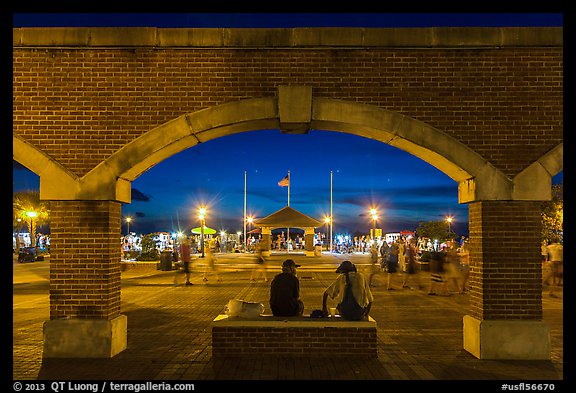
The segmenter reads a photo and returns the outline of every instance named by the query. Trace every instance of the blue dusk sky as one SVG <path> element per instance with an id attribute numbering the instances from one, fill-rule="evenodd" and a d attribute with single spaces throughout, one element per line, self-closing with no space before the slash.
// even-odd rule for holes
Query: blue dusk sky
<path id="1" fill-rule="evenodd" d="M 431 165 L 401 150 L 377 141 L 343 133 L 315 130 L 306 135 L 285 135 L 276 129 L 242 133 L 213 140 L 188 149 L 167 159 L 150 169 L 132 183 L 132 203 L 123 205 L 122 215 L 134 217 L 129 229 L 139 233 L 185 230 L 198 226 L 197 209 L 202 203 L 208 206 L 207 226 L 234 232 L 243 230 L 244 188 L 245 172 L 247 181 L 246 195 L 248 214 L 260 219 L 286 206 L 288 188 L 278 186 L 278 182 L 291 171 L 290 206 L 321 221 L 330 212 L 330 175 L 331 171 L 334 223 L 334 233 L 368 232 L 372 224 L 368 212 L 371 206 L 377 207 L 379 214 L 378 227 L 387 232 L 416 229 L 419 222 L 444 219 L 448 214 L 454 216 L 453 229 L 460 234 L 468 235 L 468 206 L 458 203 L 457 183 Z M 220 14 L 216 13 L 128 14 L 28 14 L 13 14 L 14 27 L 217 27 L 413 27 L 468 26 L 498 27 L 511 26 L 563 26 L 562 13 L 474 13 L 470 14 L 410 13 L 342 13 L 338 14 L 298 13 Z M 39 177 L 15 162 L 13 168 L 13 191 L 39 190 Z M 553 183 L 563 183 L 562 172 L 553 178 Z"/>

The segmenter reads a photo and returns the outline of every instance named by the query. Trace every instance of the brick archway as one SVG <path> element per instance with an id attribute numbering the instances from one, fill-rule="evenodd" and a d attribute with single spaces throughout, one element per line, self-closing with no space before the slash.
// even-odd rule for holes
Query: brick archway
<path id="1" fill-rule="evenodd" d="M 86 217 L 79 211 L 97 209 L 97 215 L 106 217 L 107 226 L 116 229 L 120 220 L 119 205 L 105 201 L 109 197 L 129 202 L 129 184 L 152 166 L 181 151 L 212 139 L 252 130 L 279 127 L 283 124 L 277 99 L 249 99 L 181 116 L 150 131 L 120 149 L 81 179 L 71 174 L 54 160 L 15 135 L 13 141 L 14 159 L 39 174 L 43 199 L 53 199 L 52 193 L 57 192 L 63 198 L 62 185 L 67 192 L 65 200 L 82 200 L 84 195 L 95 197 L 94 190 L 99 189 L 103 202 L 78 203 L 79 221 L 93 220 L 93 216 Z M 491 200 L 504 199 L 513 201 L 514 179 L 509 179 L 472 150 L 444 133 L 425 124 L 393 112 L 366 105 L 336 100 L 310 99 L 312 115 L 306 129 L 320 129 L 348 133 L 380 141 L 404 150 L 430 163 L 459 183 L 459 201 L 476 202 L 471 209 L 470 222 L 472 242 L 472 261 L 477 260 L 477 266 L 481 265 L 482 253 L 477 252 L 483 234 L 475 238 L 475 228 L 483 226 L 481 217 L 486 208 L 499 212 L 497 205 L 483 205 L 479 196 L 495 196 Z M 562 169 L 563 150 L 561 145 L 553 149 L 526 169 L 528 175 L 517 175 L 522 180 L 524 176 L 532 185 L 525 193 L 533 200 L 545 199 L 551 177 Z M 90 329 L 123 330 L 127 321 L 117 306 L 112 320 L 91 320 Z M 472 344 L 467 349 L 477 356 L 482 357 L 480 346 L 476 345 L 480 332 L 481 318 L 466 316 L 465 321 Z M 483 269 L 473 269 L 471 283 L 483 283 Z M 113 355 L 124 348 L 113 340 L 109 344 L 111 351 L 97 356 Z M 531 322 L 534 335 L 540 335 L 545 326 L 538 322 Z M 50 321 L 48 332 L 61 330 L 62 321 Z M 108 277 L 109 283 L 118 286 L 119 274 L 115 272 Z M 484 301 L 484 289 L 473 295 L 481 306 Z M 544 184 L 535 186 L 533 182 L 537 171 L 542 172 L 537 178 Z M 118 291 L 106 294 L 119 301 L 119 285 Z M 52 339 L 49 334 L 46 338 L 49 357 Z M 536 212 L 534 202 L 523 214 Z M 467 187 L 471 182 L 476 186 L 471 195 Z M 54 202 L 56 216 L 60 203 Z M 507 202 L 505 209 L 517 208 Z M 294 105 L 290 100 L 284 100 L 286 106 Z M 507 329 L 507 322 L 504 326 L 498 325 L 498 329 Z M 301 101 L 296 93 L 293 99 Z"/>
<path id="2" fill-rule="evenodd" d="M 110 357 L 126 348 L 126 319 L 120 311 L 120 253 L 119 244 L 121 203 L 130 203 L 130 182 L 154 165 L 182 150 L 208 140 L 244 131 L 276 129 L 289 133 L 307 133 L 316 129 L 351 133 L 395 146 L 432 164 L 458 183 L 459 202 L 470 204 L 471 310 L 464 322 L 464 348 L 479 358 L 518 359 L 548 358 L 550 337 L 542 318 L 540 270 L 540 202 L 551 198 L 551 177 L 562 170 L 562 28 L 305 29 L 71 29 L 55 29 L 14 29 L 13 71 L 14 79 L 13 139 L 14 159 L 40 175 L 40 197 L 51 202 L 51 288 L 50 321 L 45 322 L 45 357 Z M 96 239 L 98 251 L 79 241 L 83 236 Z M 62 279 L 73 271 L 77 280 Z"/>

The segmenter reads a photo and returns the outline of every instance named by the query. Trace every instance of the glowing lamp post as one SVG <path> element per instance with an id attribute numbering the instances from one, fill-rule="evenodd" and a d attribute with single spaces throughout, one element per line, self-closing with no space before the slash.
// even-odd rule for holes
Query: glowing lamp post
<path id="1" fill-rule="evenodd" d="M 30 234 L 31 246 L 34 247 L 35 247 L 36 243 L 35 234 L 33 230 L 33 219 L 37 217 L 38 215 L 38 213 L 34 211 L 27 211 L 26 214 L 30 219 L 30 231 L 29 229 Z"/>
<path id="2" fill-rule="evenodd" d="M 129 237 L 130 233 L 130 223 L 132 219 L 131 217 L 126 217 L 126 220 L 125 218 L 127 225 L 127 234 Z"/>
<path id="3" fill-rule="evenodd" d="M 203 258 L 205 257 L 204 238 L 205 217 L 206 213 L 206 209 L 202 207 L 202 208 L 199 209 L 199 214 L 201 233 L 201 257 Z"/>
<path id="4" fill-rule="evenodd" d="M 250 232 L 251 225 L 253 224 L 254 218 L 255 217 L 249 216 L 246 219 L 246 220 L 248 227 L 248 232 Z M 248 250 L 249 248 L 249 237 L 251 236 L 246 235 L 245 240 L 244 238 L 245 244 L 245 250 Z"/>
<path id="5" fill-rule="evenodd" d="M 448 235 L 450 238 L 451 234 L 451 224 L 454 219 L 453 216 L 448 216 L 447 218 L 446 216 L 446 221 L 448 224 Z"/>
<path id="6" fill-rule="evenodd" d="M 375 241 L 376 233 L 376 222 L 378 218 L 377 210 L 373 208 L 373 209 L 370 210 L 370 212 L 372 220 L 372 235 L 373 241 Z"/>
<path id="7" fill-rule="evenodd" d="M 325 228 L 326 238 L 330 238 L 331 240 L 331 236 L 328 233 L 328 224 L 330 224 L 331 220 L 332 219 L 328 216 L 327 215 L 324 219 L 325 224 Z M 327 251 L 330 251 L 330 243 L 327 243 L 326 248 L 327 246 Z"/>

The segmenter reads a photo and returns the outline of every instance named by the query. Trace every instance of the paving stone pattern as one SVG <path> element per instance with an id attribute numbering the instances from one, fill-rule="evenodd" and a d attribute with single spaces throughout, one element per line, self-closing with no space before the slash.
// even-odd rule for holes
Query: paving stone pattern
<path id="1" fill-rule="evenodd" d="M 212 359 L 210 322 L 221 313 L 230 298 L 262 302 L 268 310 L 269 282 L 249 280 L 252 259 L 239 257 L 235 264 L 221 264 L 221 283 L 212 278 L 204 283 L 201 278 L 203 267 L 197 262 L 191 286 L 185 286 L 183 274 L 179 272 L 135 268 L 122 272 L 122 313 L 128 317 L 128 348 L 111 359 L 42 359 L 42 325 L 49 317 L 49 284 L 46 277 L 14 284 L 13 359 L 13 379 L 20 380 L 279 380 L 563 380 L 563 297 L 553 298 L 543 295 L 544 320 L 551 326 L 552 359 L 548 361 L 501 361 L 476 359 L 462 348 L 462 317 L 468 313 L 468 295 L 454 293 L 450 296 L 427 296 L 428 275 L 424 272 L 419 273 L 424 289 L 402 289 L 400 276 L 396 277 L 396 290 L 386 290 L 384 275 L 376 276 L 373 292 L 376 299 L 371 314 L 378 324 L 378 359 L 329 359 L 329 352 L 326 358 L 284 358 Z M 299 269 L 302 299 L 305 305 L 305 314 L 321 307 L 323 290 L 337 277 L 334 271 L 340 260 L 331 256 L 329 261 L 312 269 L 312 260 L 301 258 L 308 266 Z M 271 258 L 269 265 L 269 279 L 280 271 L 282 256 Z M 369 271 L 368 255 L 355 258 L 360 270 Z"/>

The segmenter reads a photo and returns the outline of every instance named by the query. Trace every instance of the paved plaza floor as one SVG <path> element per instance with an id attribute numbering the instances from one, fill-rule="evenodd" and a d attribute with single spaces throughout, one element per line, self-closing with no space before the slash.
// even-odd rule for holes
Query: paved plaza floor
<path id="1" fill-rule="evenodd" d="M 394 290 L 387 290 L 384 275 L 377 275 L 373 292 L 375 299 L 371 315 L 377 322 L 378 358 L 369 360 L 326 358 L 319 359 L 285 358 L 224 359 L 216 361 L 212 358 L 210 324 L 216 316 L 223 313 L 226 303 L 231 299 L 262 302 L 268 309 L 269 282 L 248 280 L 254 263 L 251 255 L 231 254 L 219 256 L 220 283 L 211 275 L 207 282 L 202 281 L 203 263 L 196 261 L 191 286 L 185 286 L 183 274 L 177 271 L 156 270 L 155 264 L 147 268 L 130 263 L 122 274 L 121 311 L 128 319 L 128 348 L 111 359 L 42 359 L 42 326 L 49 318 L 49 261 L 22 264 L 14 263 L 13 284 L 13 380 L 146 380 L 230 381 L 251 380 L 349 380 L 456 381 L 468 380 L 529 382 L 535 380 L 563 383 L 563 302 L 561 289 L 558 297 L 543 296 L 544 321 L 551 327 L 551 359 L 543 361 L 517 361 L 479 360 L 463 349 L 463 316 L 468 314 L 468 294 L 453 293 L 449 296 L 427 296 L 429 276 L 424 271 L 418 274 L 423 289 L 416 289 L 417 282 L 411 282 L 412 289 L 401 288 L 401 275 L 395 277 Z M 369 255 L 360 255 L 324 255 L 320 257 L 290 256 L 303 266 L 298 269 L 305 314 L 321 307 L 323 290 L 338 276 L 334 271 L 342 260 L 351 259 L 363 271 L 370 272 Z M 280 266 L 286 255 L 271 256 L 268 266 L 269 280 L 280 271 Z"/>

